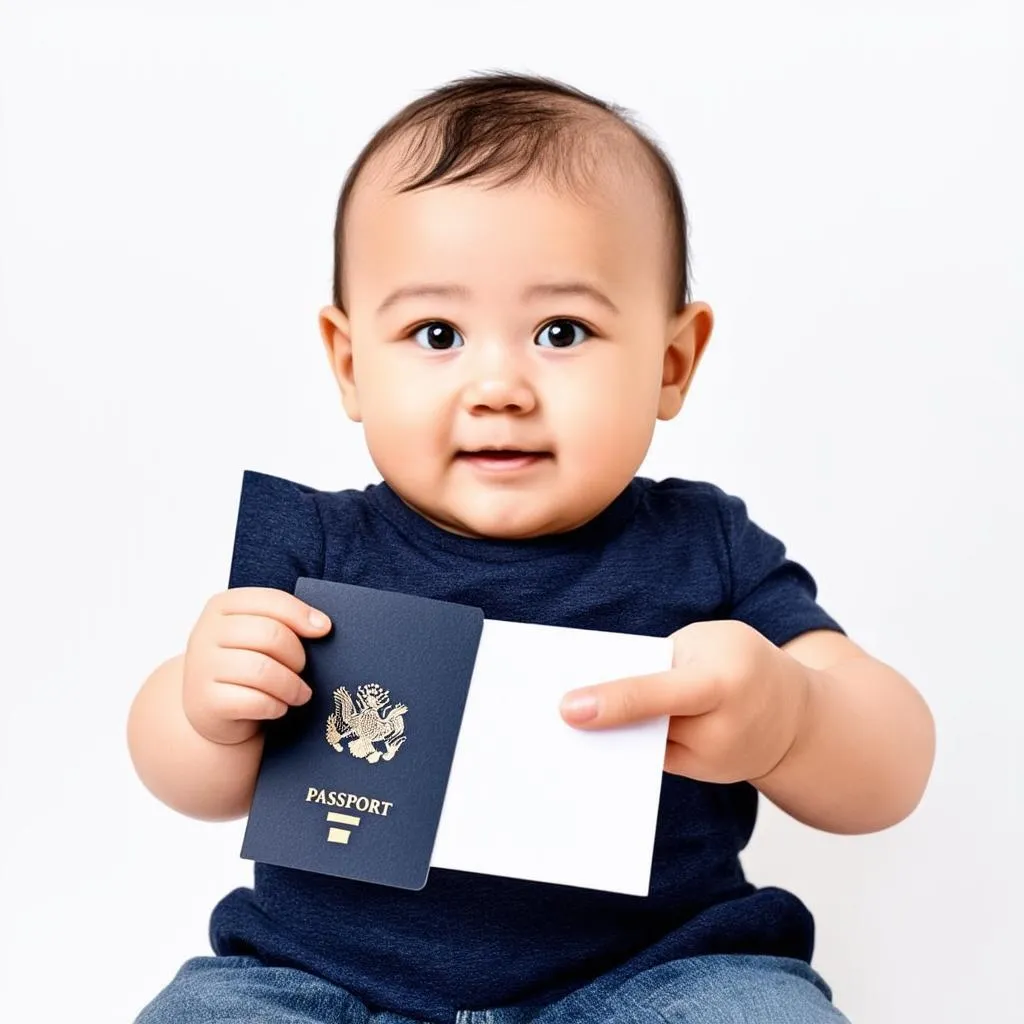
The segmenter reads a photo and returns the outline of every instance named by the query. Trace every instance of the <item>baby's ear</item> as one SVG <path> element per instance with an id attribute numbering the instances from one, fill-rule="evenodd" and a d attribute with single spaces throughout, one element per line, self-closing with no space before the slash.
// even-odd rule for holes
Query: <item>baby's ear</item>
<path id="1" fill-rule="evenodd" d="M 361 416 L 354 378 L 351 338 L 349 320 L 345 313 L 334 305 L 322 308 L 319 317 L 319 326 L 325 349 L 331 368 L 340 389 L 343 406 L 349 418 L 356 422 L 361 421 Z"/>
<path id="2" fill-rule="evenodd" d="M 689 303 L 670 322 L 666 338 L 661 394 L 659 399 L 658 418 L 664 420 L 672 419 L 679 413 L 711 333 L 713 325 L 713 312 L 705 302 Z"/>

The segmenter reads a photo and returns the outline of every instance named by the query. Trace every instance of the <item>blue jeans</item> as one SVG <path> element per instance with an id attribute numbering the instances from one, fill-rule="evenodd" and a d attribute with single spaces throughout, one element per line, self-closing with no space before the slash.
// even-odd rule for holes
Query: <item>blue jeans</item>
<path id="1" fill-rule="evenodd" d="M 546 1007 L 530 1010 L 507 1008 L 457 1012 L 450 1024 L 667 1024 L 839 1024 L 847 1019 L 832 1005 L 829 987 L 807 964 L 797 960 L 760 956 L 714 955 L 674 961 L 625 978 L 615 974 L 594 981 Z M 137 1017 L 135 1024 L 412 1024 L 413 1019 L 389 1012 L 369 1010 L 357 997 L 334 985 L 294 968 L 265 966 L 252 957 L 197 957 L 186 962 L 172 981 Z"/>

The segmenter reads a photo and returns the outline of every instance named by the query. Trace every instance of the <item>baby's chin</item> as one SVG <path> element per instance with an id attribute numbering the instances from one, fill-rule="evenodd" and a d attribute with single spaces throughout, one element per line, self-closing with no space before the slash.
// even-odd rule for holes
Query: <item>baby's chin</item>
<path id="1" fill-rule="evenodd" d="M 515 495 L 507 494 L 496 497 L 456 500 L 433 508 L 421 509 L 434 523 L 451 532 L 472 538 L 510 541 L 534 539 L 571 530 L 596 515 L 598 511 L 568 509 L 559 505 L 557 501 L 526 494 Z"/>

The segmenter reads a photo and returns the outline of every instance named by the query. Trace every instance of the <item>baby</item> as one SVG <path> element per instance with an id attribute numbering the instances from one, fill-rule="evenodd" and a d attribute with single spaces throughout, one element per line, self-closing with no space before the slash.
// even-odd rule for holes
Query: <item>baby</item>
<path id="1" fill-rule="evenodd" d="M 247 814 L 262 749 L 262 723 L 308 701 L 302 638 L 322 637 L 332 624 L 292 594 L 297 577 L 312 576 L 479 606 L 489 618 L 673 637 L 672 669 L 633 679 L 603 680 L 565 697 L 561 713 L 572 727 L 595 730 L 667 714 L 669 727 L 650 894 L 644 898 L 434 868 L 423 890 L 409 891 L 256 863 L 253 886 L 226 894 L 213 911 L 209 934 L 216 956 L 191 958 L 137 1018 L 138 1022 L 535 1022 L 832 1022 L 844 1020 L 811 962 L 813 919 L 795 895 L 747 883 L 738 859 L 753 830 L 759 791 L 798 820 L 833 833 L 861 833 L 889 827 L 913 811 L 930 775 L 934 743 L 931 713 L 910 683 L 852 642 L 816 601 L 815 582 L 776 539 L 749 520 L 745 503 L 708 482 L 637 477 L 656 423 L 678 415 L 712 330 L 712 310 L 689 296 L 685 207 L 670 163 L 625 112 L 552 79 L 485 73 L 458 80 L 412 103 L 378 131 L 351 168 L 336 211 L 333 303 L 319 314 L 323 342 L 348 417 L 360 423 L 383 483 L 334 493 L 252 471 L 244 474 L 229 588 L 207 602 L 181 654 L 155 669 L 132 704 L 128 733 L 132 759 L 144 784 L 167 805 L 199 819 L 229 819 Z"/>

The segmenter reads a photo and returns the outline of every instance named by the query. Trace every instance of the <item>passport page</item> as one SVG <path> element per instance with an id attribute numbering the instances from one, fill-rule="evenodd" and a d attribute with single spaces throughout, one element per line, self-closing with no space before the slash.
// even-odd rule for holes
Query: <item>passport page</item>
<path id="1" fill-rule="evenodd" d="M 669 718 L 608 730 L 582 732 L 564 723 L 559 712 L 560 699 L 569 689 L 669 669 L 672 661 L 671 639 L 485 619 L 430 865 L 642 896 L 648 895 Z"/>

